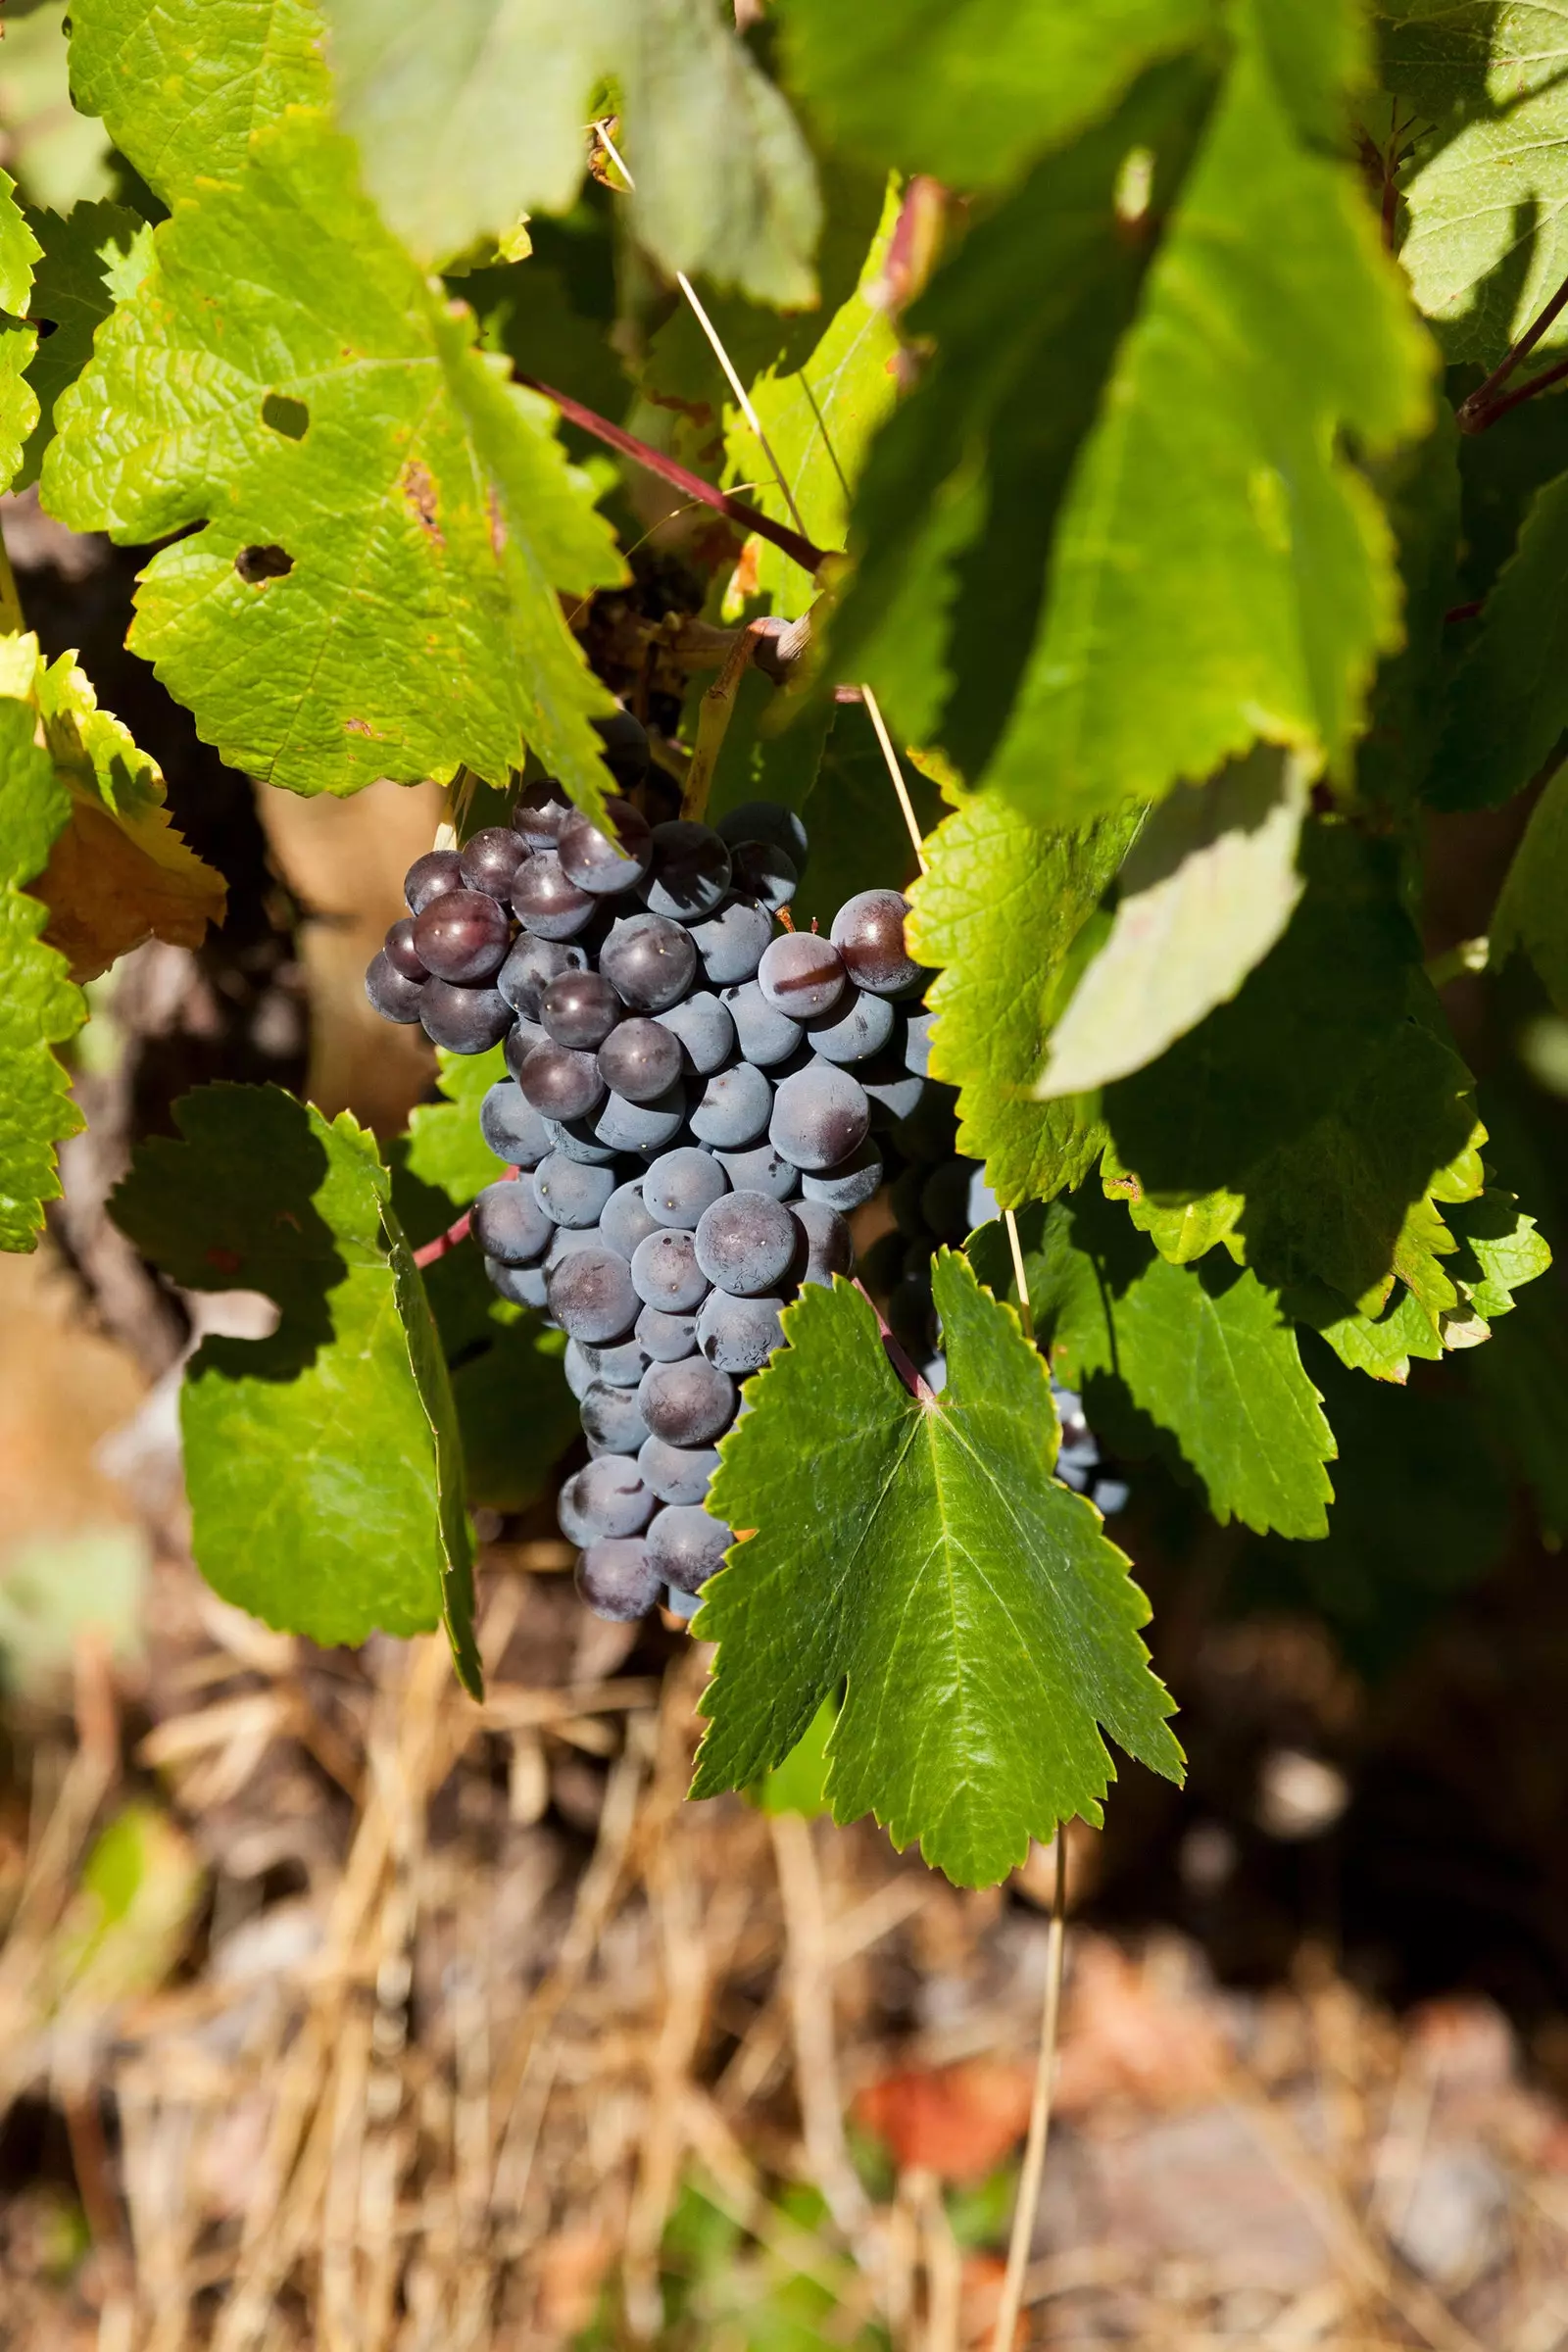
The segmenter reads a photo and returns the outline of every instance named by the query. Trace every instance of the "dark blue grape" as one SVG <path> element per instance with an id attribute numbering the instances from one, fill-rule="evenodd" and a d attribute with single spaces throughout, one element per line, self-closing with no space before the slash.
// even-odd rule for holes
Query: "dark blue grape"
<path id="1" fill-rule="evenodd" d="M 922 977 L 921 969 L 907 953 L 905 938 L 906 900 L 894 890 L 871 890 L 857 895 L 843 906 L 834 919 L 830 935 L 856 986 L 877 995 L 894 996 L 905 993 Z"/>
<path id="2" fill-rule="evenodd" d="M 568 1340 L 562 1358 L 564 1375 L 574 1397 L 580 1402 L 594 1382 L 594 1376 L 579 1342 Z"/>
<path id="3" fill-rule="evenodd" d="M 488 1279 L 500 1297 L 511 1303 L 543 1312 L 547 1305 L 547 1275 L 544 1266 L 508 1267 L 499 1260 L 486 1258 L 485 1268 Z"/>
<path id="4" fill-rule="evenodd" d="M 710 1285 L 698 1264 L 692 1234 L 679 1229 L 662 1228 L 640 1242 L 631 1262 L 632 1281 L 644 1303 L 676 1315 L 694 1310 L 707 1296 Z"/>
<path id="5" fill-rule="evenodd" d="M 840 1064 L 858 1064 L 885 1051 L 894 1033 L 896 1011 L 891 1000 L 852 989 L 832 1011 L 807 1024 L 807 1039 L 814 1054 Z"/>
<path id="6" fill-rule="evenodd" d="M 891 1330 L 911 1356 L 918 1360 L 930 1353 L 938 1338 L 929 1278 L 927 1274 L 910 1274 L 904 1277 L 890 1295 L 886 1310 L 886 1319 Z"/>
<path id="7" fill-rule="evenodd" d="M 836 1166 L 820 1173 L 806 1173 L 801 1176 L 801 1192 L 806 1201 L 823 1204 L 846 1215 L 872 1198 L 883 1180 L 883 1159 L 873 1141 L 868 1137 L 851 1156 Z"/>
<path id="8" fill-rule="evenodd" d="M 967 1211 L 972 1164 L 964 1159 L 954 1158 L 940 1164 L 926 1175 L 920 1194 L 920 1213 L 926 1229 L 941 1240 L 956 1241 L 968 1232 Z"/>
<path id="9" fill-rule="evenodd" d="M 507 912 L 494 898 L 480 892 L 464 889 L 442 894 L 430 901 L 414 920 L 413 943 L 420 960 L 431 975 L 466 986 L 494 978 L 506 959 L 513 933 Z"/>
<path id="10" fill-rule="evenodd" d="M 488 1148 L 506 1163 L 533 1169 L 551 1149 L 544 1121 L 512 1079 L 493 1084 L 482 1099 L 479 1114 L 480 1133 Z"/>
<path id="11" fill-rule="evenodd" d="M 694 991 L 687 999 L 656 1016 L 659 1023 L 674 1036 L 680 1049 L 682 1071 L 688 1075 L 708 1076 L 725 1064 L 736 1048 L 735 1026 L 727 1007 L 717 996 L 706 991 Z"/>
<path id="12" fill-rule="evenodd" d="M 684 924 L 696 924 L 716 910 L 729 891 L 731 874 L 729 848 L 721 836 L 708 825 L 674 818 L 652 828 L 653 860 L 640 894 L 651 912 Z"/>
<path id="13" fill-rule="evenodd" d="M 761 1068 L 771 1068 L 785 1061 L 798 1049 L 804 1034 L 801 1024 L 767 1004 L 757 981 L 753 980 L 725 990 L 721 999 L 732 1019 L 738 1048 L 746 1060 Z"/>
<path id="14" fill-rule="evenodd" d="M 468 839 L 461 853 L 460 861 L 466 887 L 504 902 L 509 901 L 517 868 L 527 854 L 526 845 L 512 827 L 491 826 L 479 830 Z"/>
<path id="15" fill-rule="evenodd" d="M 612 1622 L 630 1623 L 646 1615 L 658 1602 L 664 1582 L 651 1567 L 644 1543 L 633 1539 L 606 1540 L 590 1543 L 582 1549 L 575 1572 L 576 1590 L 593 1613 Z"/>
<path id="16" fill-rule="evenodd" d="M 518 834 L 526 850 L 536 853 L 553 850 L 562 825 L 572 812 L 572 806 L 558 781 L 547 776 L 525 787 L 513 810 L 512 829 Z"/>
<path id="17" fill-rule="evenodd" d="M 806 827 L 798 814 L 778 804 L 759 801 L 743 803 L 716 820 L 716 829 L 730 846 L 756 841 L 773 845 L 788 857 L 799 874 L 804 874 L 808 862 L 808 843 Z"/>
<path id="18" fill-rule="evenodd" d="M 523 1064 L 535 1047 L 551 1042 L 541 1024 L 516 1014 L 504 1040 L 504 1055 L 509 1072 L 514 1080 L 519 1076 Z"/>
<path id="19" fill-rule="evenodd" d="M 858 1151 L 869 1129 L 869 1102 L 862 1089 L 850 1074 L 832 1063 L 813 1061 L 811 1065 L 785 1078 L 777 1089 L 768 1133 L 775 1150 L 805 1172 L 820 1173 L 838 1165 Z"/>
<path id="20" fill-rule="evenodd" d="M 799 885 L 799 871 L 793 858 L 783 849 L 759 839 L 732 843 L 732 887 L 736 895 L 756 902 L 774 914 L 789 905 Z"/>
<path id="21" fill-rule="evenodd" d="M 703 1502 L 712 1476 L 720 1464 L 717 1450 L 705 1447 L 677 1447 L 651 1434 L 638 1451 L 638 1467 L 644 1483 L 662 1503 L 691 1505 Z"/>
<path id="22" fill-rule="evenodd" d="M 553 1152 L 541 1162 L 533 1179 L 543 1209 L 557 1225 L 573 1229 L 586 1229 L 598 1226 L 604 1209 L 617 1187 L 613 1166 L 594 1166 Z"/>
<path id="23" fill-rule="evenodd" d="M 793 1205 L 791 1212 L 798 1230 L 799 1248 L 791 1270 L 797 1285 L 817 1284 L 830 1287 L 834 1275 L 852 1276 L 855 1264 L 855 1247 L 850 1229 L 844 1218 L 835 1208 L 815 1200 L 804 1199 Z"/>
<path id="24" fill-rule="evenodd" d="M 724 1554 L 734 1540 L 731 1530 L 700 1506 L 667 1505 L 658 1511 L 646 1530 L 645 1546 L 648 1563 L 663 1582 L 687 1593 L 696 1593 L 722 1564 Z"/>
<path id="25" fill-rule="evenodd" d="M 626 1018 L 605 1038 L 597 1056 L 602 1077 L 612 1091 L 631 1102 L 652 1102 L 668 1094 L 682 1075 L 682 1053 L 678 1040 L 662 1021 L 646 1015 Z"/>
<path id="26" fill-rule="evenodd" d="M 921 1108 L 929 1082 L 921 1076 L 899 1070 L 887 1071 L 884 1056 L 875 1064 L 860 1065 L 857 1074 L 882 1125 L 899 1126 L 914 1118 Z"/>
<path id="27" fill-rule="evenodd" d="M 902 1015 L 902 1060 L 906 1071 L 922 1077 L 928 1075 L 932 1034 L 936 1017 L 931 1011 L 920 1009 Z"/>
<path id="28" fill-rule="evenodd" d="M 638 1103 L 612 1092 L 590 1122 L 597 1139 L 620 1152 L 651 1156 L 663 1151 L 673 1142 L 685 1122 L 686 1102 L 684 1089 L 676 1084 L 653 1102 Z"/>
<path id="29" fill-rule="evenodd" d="M 737 1151 L 760 1138 L 767 1126 L 772 1108 L 772 1090 L 763 1072 L 749 1062 L 739 1061 L 709 1078 L 690 1111 L 690 1128 L 699 1141 L 717 1149 Z"/>
<path id="30" fill-rule="evenodd" d="M 689 1622 L 696 1617 L 702 1605 L 700 1595 L 687 1593 L 674 1586 L 664 1586 L 662 1590 L 663 1598 L 662 1604 L 674 1617 Z"/>
<path id="31" fill-rule="evenodd" d="M 557 1518 L 560 1529 L 569 1542 L 584 1546 L 594 1543 L 597 1533 L 585 1509 L 579 1504 L 577 1480 L 581 1473 L 575 1473 L 563 1483 L 557 1501 Z"/>
<path id="32" fill-rule="evenodd" d="M 984 1164 L 974 1164 L 971 1168 L 970 1180 L 965 1207 L 965 1232 L 969 1233 L 1001 1216 L 1002 1210 L 988 1180 Z"/>
<path id="33" fill-rule="evenodd" d="M 603 760 L 618 783 L 634 787 L 647 773 L 651 763 L 651 750 L 646 729 L 633 712 L 618 705 L 613 713 L 591 721 L 601 739 Z"/>
<path id="34" fill-rule="evenodd" d="M 784 1300 L 778 1297 L 734 1297 L 715 1289 L 705 1301 L 697 1319 L 698 1346 L 702 1353 L 715 1368 L 735 1376 L 743 1376 L 761 1367 L 784 1340 L 780 1320 Z"/>
<path id="35" fill-rule="evenodd" d="M 643 1183 L 644 1202 L 660 1225 L 694 1231 L 704 1211 L 729 1189 L 724 1171 L 711 1155 L 692 1147 L 682 1147 L 666 1152 L 653 1162 Z"/>
<path id="36" fill-rule="evenodd" d="M 564 871 L 576 886 L 596 896 L 613 896 L 632 890 L 648 872 L 653 855 L 651 832 L 646 818 L 626 800 L 611 796 L 605 804 L 612 831 L 601 830 L 578 810 L 564 820 L 557 837 L 557 852 Z"/>
<path id="37" fill-rule="evenodd" d="M 598 902 L 569 879 L 553 849 L 536 853 L 519 866 L 514 885 L 511 905 L 525 930 L 542 939 L 559 942 L 569 940 L 585 927 L 595 911 Z"/>
<path id="38" fill-rule="evenodd" d="M 639 1403 L 650 1431 L 674 1446 L 701 1446 L 723 1432 L 734 1418 L 737 1398 L 733 1381 L 698 1353 L 676 1362 L 655 1362 L 644 1375 L 638 1389 Z"/>
<path id="39" fill-rule="evenodd" d="M 517 1081 L 527 1099 L 544 1116 L 562 1120 L 582 1118 L 595 1110 L 607 1092 L 593 1055 L 575 1052 L 549 1042 L 531 1049 L 517 1071 Z"/>
<path id="40" fill-rule="evenodd" d="M 421 982 L 429 975 L 415 944 L 413 919 L 406 917 L 393 923 L 386 932 L 382 952 L 389 963 L 406 978 L 416 983 Z"/>
<path id="41" fill-rule="evenodd" d="M 432 977 L 420 990 L 419 1020 L 431 1042 L 451 1052 L 469 1055 L 488 1051 L 507 1037 L 515 1016 L 494 987 L 466 986 Z"/>
<path id="42" fill-rule="evenodd" d="M 596 1226 L 576 1227 L 558 1225 L 554 1229 L 544 1261 L 547 1273 L 565 1257 L 573 1252 L 601 1246 L 601 1237 Z"/>
<path id="43" fill-rule="evenodd" d="M 562 973 L 552 980 L 541 998 L 539 1020 L 554 1043 L 578 1051 L 597 1051 L 621 1019 L 623 1009 L 616 994 L 601 974 L 591 971 Z"/>
<path id="44" fill-rule="evenodd" d="M 438 896 L 460 891 L 466 887 L 461 858 L 454 850 L 430 851 L 414 861 L 405 878 L 405 900 L 416 916 Z"/>
<path id="45" fill-rule="evenodd" d="M 773 936 L 773 923 L 767 911 L 758 905 L 737 899 L 724 906 L 716 914 L 694 926 L 692 932 L 709 983 L 714 987 L 737 984 L 755 976 L 762 956 Z"/>
<path id="46" fill-rule="evenodd" d="M 656 1013 L 675 1004 L 689 991 L 698 967 L 697 952 L 686 929 L 655 911 L 617 918 L 600 951 L 599 968 L 630 1009 Z"/>
<path id="47" fill-rule="evenodd" d="M 632 1285 L 627 1261 L 601 1242 L 573 1251 L 549 1269 L 547 1295 L 550 1313 L 567 1336 L 597 1346 L 624 1339 L 632 1331 L 641 1303 Z"/>
<path id="48" fill-rule="evenodd" d="M 543 1256 L 553 1237 L 555 1219 L 539 1194 L 534 1175 L 524 1173 L 514 1179 L 497 1181 L 480 1192 L 470 1209 L 470 1231 L 485 1255 L 512 1266 L 530 1265 Z"/>
<path id="49" fill-rule="evenodd" d="M 607 1243 L 630 1260 L 639 1243 L 649 1234 L 660 1229 L 643 1200 L 641 1177 L 619 1184 L 607 1202 L 600 1220 L 601 1231 Z"/>
<path id="50" fill-rule="evenodd" d="M 675 1313 L 645 1304 L 635 1325 L 635 1335 L 653 1361 L 676 1362 L 691 1354 L 696 1348 L 696 1320 L 693 1312 Z"/>
<path id="51" fill-rule="evenodd" d="M 635 1454 L 649 1436 L 634 1390 L 601 1381 L 592 1382 L 579 1399 L 582 1427 L 589 1441 L 610 1453 Z"/>
<path id="52" fill-rule="evenodd" d="M 810 932 L 785 933 L 771 942 L 758 966 L 757 981 L 764 1002 L 773 1009 L 802 1022 L 824 1015 L 838 1004 L 848 986 L 844 963 L 832 942 Z"/>
<path id="53" fill-rule="evenodd" d="M 554 980 L 570 971 L 584 972 L 588 967 L 587 951 L 579 945 L 538 938 L 526 933 L 517 940 L 497 976 L 496 987 L 517 1012 L 533 1023 L 540 1020 L 544 992 Z"/>
<path id="54" fill-rule="evenodd" d="M 758 1296 L 773 1292 L 786 1276 L 797 1250 L 798 1229 L 789 1209 L 781 1202 L 762 1193 L 734 1193 L 715 1200 L 702 1215 L 695 1232 L 695 1252 L 700 1269 L 713 1285 L 736 1296 Z"/>
<path id="55" fill-rule="evenodd" d="M 410 978 L 392 962 L 386 951 L 382 950 L 371 959 L 366 974 L 366 994 L 372 1007 L 380 1017 L 404 1026 L 419 1023 L 424 991 L 428 983 Z"/>
<path id="56" fill-rule="evenodd" d="M 733 1191 L 765 1193 L 780 1200 L 790 1200 L 801 1187 L 801 1173 L 764 1141 L 737 1151 L 716 1150 L 713 1155 L 723 1168 Z"/>
<path id="57" fill-rule="evenodd" d="M 604 1379 L 614 1387 L 637 1387 L 655 1359 L 639 1340 L 629 1339 L 622 1342 L 605 1345 L 583 1344 L 582 1353 L 595 1378 Z"/>
<path id="58" fill-rule="evenodd" d="M 592 1165 L 611 1165 L 618 1155 L 613 1149 L 599 1142 L 593 1133 L 591 1124 L 581 1120 L 563 1121 L 547 1118 L 543 1121 L 550 1149 L 567 1157 Z"/>

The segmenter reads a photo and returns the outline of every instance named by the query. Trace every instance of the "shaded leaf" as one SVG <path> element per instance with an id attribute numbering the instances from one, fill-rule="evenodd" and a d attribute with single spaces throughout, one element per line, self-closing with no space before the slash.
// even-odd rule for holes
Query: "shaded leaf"
<path id="1" fill-rule="evenodd" d="M 1497 807 L 1524 787 L 1548 759 L 1568 722 L 1568 473 L 1538 491 L 1523 521 L 1516 550 L 1492 588 L 1452 679 L 1427 796 L 1441 808 Z"/>
<path id="2" fill-rule="evenodd" d="M 24 488 L 39 477 L 43 455 L 54 430 L 54 408 L 61 392 L 77 377 L 90 357 L 95 330 L 117 302 L 133 291 L 151 257 L 151 229 L 129 208 L 108 201 L 77 204 L 65 219 L 49 212 L 31 217 L 43 248 L 29 302 L 29 319 L 54 330 L 41 338 L 26 372 L 41 411 L 25 446 L 15 487 Z"/>
<path id="3" fill-rule="evenodd" d="M 1510 864 L 1492 919 L 1489 959 L 1499 967 L 1516 949 L 1529 956 L 1558 1011 L 1568 1011 L 1568 768 L 1559 767 L 1539 799 Z"/>
<path id="4" fill-rule="evenodd" d="M 886 1362 L 870 1303 L 845 1283 L 809 1291 L 785 1314 L 788 1346 L 748 1389 L 753 1409 L 722 1442 L 711 1504 L 737 1530 L 758 1529 L 708 1587 L 697 1629 L 719 1643 L 694 1794 L 750 1785 L 790 1751 L 842 1677 L 848 1689 L 829 1745 L 828 1799 L 839 1822 L 872 1811 L 900 1846 L 917 1838 L 926 1860 L 962 1885 L 996 1882 L 1074 1813 L 1097 1823 L 1113 1767 L 1097 1726 L 1151 1768 L 1178 1779 L 1182 1757 L 1165 1720 L 1172 1707 L 1136 1634 L 1148 1608 L 1093 1507 L 1051 1477 L 1057 1436 L 1045 1363 L 957 1255 L 939 1251 L 932 1270 L 949 1369 L 942 1396 L 917 1402 Z M 811 1509 L 800 1509 L 802 1463 L 811 1464 Z"/>
<path id="5" fill-rule="evenodd" d="M 832 722 L 804 809 L 810 845 L 809 858 L 792 906 L 794 919 L 808 924 L 814 919 L 826 930 L 847 899 L 869 888 L 907 886 L 916 871 L 914 850 L 867 711 L 857 703 L 831 709 Z M 927 779 L 903 762 L 905 777 L 916 822 L 924 835 L 941 816 L 940 796 Z M 808 711 L 780 740 L 780 750 L 798 735 L 808 744 L 812 715 Z"/>
<path id="6" fill-rule="evenodd" d="M 142 1147 L 111 1201 L 115 1219 L 146 1256 L 191 1290 L 260 1290 L 281 1310 L 275 1333 L 258 1342 L 209 1335 L 187 1366 L 180 1410 L 196 1561 L 220 1594 L 273 1625 L 326 1643 L 363 1642 L 375 1630 L 408 1635 L 446 1621 L 460 1674 L 476 1690 L 480 1675 L 472 1642 L 471 1538 L 464 1509 L 461 1454 L 451 1389 L 422 1285 L 390 1205 L 390 1179 L 370 1137 L 346 1112 L 330 1123 L 278 1089 L 220 1085 L 187 1096 L 174 1107 L 179 1139 L 155 1138 Z"/>
<path id="7" fill-rule="evenodd" d="M 42 943 L 47 909 L 26 891 L 47 863 L 54 843 L 68 822 L 72 806 L 48 754 L 33 742 L 35 715 L 29 705 L 0 694 L 0 1250 L 33 1250 L 43 1223 L 43 1203 L 61 1197 L 54 1147 L 83 1125 L 53 1049 L 72 1038 L 86 1016 L 86 1003 L 58 951 Z"/>
<path id="8" fill-rule="evenodd" d="M 618 581 L 622 566 L 585 482 L 567 469 L 543 402 L 504 381 L 504 364 L 474 352 L 470 316 L 450 304 L 392 241 L 356 186 L 351 145 L 311 115 L 296 114 L 254 138 L 238 183 L 205 187 L 155 232 L 153 262 L 136 292 L 100 331 L 90 365 L 58 404 L 59 432 L 44 464 L 43 501 L 63 520 L 135 543 L 205 525 L 158 552 L 140 575 L 132 641 L 230 764 L 301 792 L 351 792 L 377 778 L 451 777 L 460 762 L 500 783 L 530 745 L 590 809 L 607 778 L 587 714 L 610 708 L 565 625 L 557 592 Z"/>
<path id="9" fill-rule="evenodd" d="M 501 235 L 521 212 L 564 213 L 577 193 L 588 158 L 583 130 L 600 85 L 614 84 L 624 124 L 616 140 L 636 182 L 630 206 L 638 241 L 669 271 L 701 272 L 779 307 L 809 305 L 819 208 L 810 154 L 783 99 L 711 0 L 578 0 L 564 13 L 551 0 L 448 0 L 440 10 L 396 0 L 324 0 L 341 119 L 362 144 L 369 185 L 394 228 L 427 262 L 449 259 L 482 235 Z"/>
<path id="10" fill-rule="evenodd" d="M 463 1055 L 437 1048 L 437 1085 L 443 1101 L 416 1105 L 410 1113 L 407 1155 L 408 1170 L 425 1186 L 439 1189 L 454 1206 L 465 1209 L 484 1187 L 504 1174 L 504 1165 L 486 1144 L 479 1129 L 479 1106 L 490 1086 L 508 1076 L 503 1051 L 499 1045 L 483 1054 Z"/>

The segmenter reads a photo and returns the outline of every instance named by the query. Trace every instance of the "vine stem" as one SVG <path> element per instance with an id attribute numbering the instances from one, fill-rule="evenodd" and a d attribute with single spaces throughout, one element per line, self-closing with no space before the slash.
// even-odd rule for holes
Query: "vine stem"
<path id="1" fill-rule="evenodd" d="M 1454 412 L 1460 431 L 1473 434 L 1485 430 L 1495 418 L 1568 371 L 1568 366 L 1555 367 L 1499 402 L 1494 397 L 1527 357 L 1568 304 L 1568 278 L 1564 280 L 1525 333 L 1518 338 L 1485 381 Z"/>
<path id="2" fill-rule="evenodd" d="M 466 1211 L 436 1237 L 413 1252 L 414 1264 L 421 1270 L 434 1263 L 471 1235 L 471 1211 Z M 514 1181 L 521 1174 L 516 1165 L 509 1165 L 500 1181 Z"/>
<path id="3" fill-rule="evenodd" d="M 1039 2052 L 1027 2141 L 1011 2226 L 1006 2269 L 990 2352 L 1012 2352 L 1032 2233 L 1038 2208 L 1050 2127 L 1059 2027 L 1064 1953 L 1066 1893 L 1066 1824 L 1057 1822 L 1055 1836 L 1055 1879 L 1048 1943 L 1047 1970 Z"/>

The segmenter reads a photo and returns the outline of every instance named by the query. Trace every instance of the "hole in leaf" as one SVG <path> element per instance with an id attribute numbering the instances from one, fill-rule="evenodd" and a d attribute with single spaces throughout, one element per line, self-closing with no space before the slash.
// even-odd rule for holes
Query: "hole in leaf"
<path id="1" fill-rule="evenodd" d="M 293 569 L 293 559 L 283 548 L 275 544 L 247 546 L 239 551 L 234 560 L 234 568 L 245 584 L 257 584 L 268 579 L 284 577 Z"/>
<path id="2" fill-rule="evenodd" d="M 295 441 L 303 439 L 311 420 L 307 404 L 288 396 L 270 392 L 263 401 L 262 416 L 265 423 L 285 437 Z"/>
<path id="3" fill-rule="evenodd" d="M 40 342 L 46 339 L 56 331 L 58 322 L 48 318 L 40 318 L 32 322 L 34 326 L 37 337 Z"/>

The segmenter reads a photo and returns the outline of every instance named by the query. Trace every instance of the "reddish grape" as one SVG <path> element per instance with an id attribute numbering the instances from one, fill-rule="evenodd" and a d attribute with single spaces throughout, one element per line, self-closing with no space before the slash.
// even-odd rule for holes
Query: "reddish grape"
<path id="1" fill-rule="evenodd" d="M 472 835 L 463 848 L 460 860 L 466 888 L 485 893 L 500 901 L 509 900 L 516 870 L 527 853 L 522 840 L 509 827 L 494 826 L 484 828 Z"/>
<path id="2" fill-rule="evenodd" d="M 489 895 L 465 889 L 440 895 L 423 908 L 414 921 L 413 946 L 428 971 L 439 978 L 465 985 L 492 978 L 505 962 L 512 930 L 505 909 Z"/>
<path id="3" fill-rule="evenodd" d="M 879 996 L 897 996 L 921 978 L 921 970 L 908 954 L 905 940 L 905 921 L 908 905 L 899 893 L 889 890 L 871 890 L 856 895 L 837 912 L 830 936 L 856 985 Z"/>
<path id="4" fill-rule="evenodd" d="M 405 877 L 405 896 L 412 912 L 416 915 L 434 897 L 465 888 L 461 859 L 455 851 L 443 850 L 426 853 L 415 861 Z"/>
<path id="5" fill-rule="evenodd" d="M 429 984 L 411 979 L 392 962 L 384 949 L 372 958 L 366 975 L 366 992 L 370 1004 L 381 1017 L 402 1025 L 412 1025 L 419 1022 L 425 989 Z"/>

